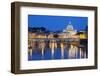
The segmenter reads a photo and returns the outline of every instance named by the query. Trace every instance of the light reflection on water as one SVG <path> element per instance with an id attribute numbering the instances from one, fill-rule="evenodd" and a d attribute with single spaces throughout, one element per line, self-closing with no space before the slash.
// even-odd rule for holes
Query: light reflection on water
<path id="1" fill-rule="evenodd" d="M 63 42 L 49 41 L 45 41 L 43 40 L 39 41 L 35 41 L 31 40 L 28 50 L 28 60 L 44 60 L 59 59 L 76 59 L 87 58 L 87 52 L 86 54 L 87 49 L 85 48 L 88 46 L 84 45 L 81 45 L 80 42 Z"/>

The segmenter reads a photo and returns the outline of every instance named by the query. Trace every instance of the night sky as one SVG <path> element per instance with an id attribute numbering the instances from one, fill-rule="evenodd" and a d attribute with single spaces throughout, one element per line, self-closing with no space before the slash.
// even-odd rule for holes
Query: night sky
<path id="1" fill-rule="evenodd" d="M 81 30 L 85 30 L 85 29 L 88 24 L 88 17 L 83 17 L 69 16 L 59 16 L 45 15 L 28 15 L 28 26 L 31 27 L 45 27 L 47 30 L 52 31 L 62 31 L 65 27 L 66 29 L 66 27 L 70 21 L 73 26 L 74 28 L 75 29 L 79 31 Z"/>

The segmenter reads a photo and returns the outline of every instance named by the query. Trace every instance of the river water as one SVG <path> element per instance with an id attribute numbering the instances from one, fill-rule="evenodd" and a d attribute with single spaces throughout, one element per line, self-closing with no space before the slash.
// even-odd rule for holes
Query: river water
<path id="1" fill-rule="evenodd" d="M 62 59 L 83 59 L 88 57 L 87 52 L 87 50 L 86 41 L 85 44 L 82 44 L 82 43 L 78 41 L 79 42 L 66 42 L 62 41 L 64 42 L 59 41 L 61 42 L 57 41 L 45 41 L 41 40 L 43 41 L 31 41 L 31 45 L 30 43 L 31 47 L 29 48 L 28 49 L 28 59 L 29 61 L 36 60 L 47 60 Z M 85 42 L 83 41 L 82 41 L 83 43 Z"/>

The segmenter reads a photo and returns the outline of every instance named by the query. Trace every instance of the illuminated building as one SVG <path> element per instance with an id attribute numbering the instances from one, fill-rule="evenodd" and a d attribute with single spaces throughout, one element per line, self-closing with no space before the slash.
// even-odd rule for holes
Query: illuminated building
<path id="1" fill-rule="evenodd" d="M 73 26 L 70 21 L 69 23 L 65 29 L 64 28 L 63 32 L 69 35 L 75 35 L 77 32 L 77 30 L 74 30 Z"/>

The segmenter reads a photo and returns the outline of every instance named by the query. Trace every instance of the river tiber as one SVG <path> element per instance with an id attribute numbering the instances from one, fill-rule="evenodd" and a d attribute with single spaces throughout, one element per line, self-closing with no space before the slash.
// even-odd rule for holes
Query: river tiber
<path id="1" fill-rule="evenodd" d="M 80 59 L 87 58 L 87 32 L 86 30 L 82 31 L 77 31 L 77 29 L 74 29 L 73 24 L 70 20 L 68 24 L 66 24 L 66 27 L 61 31 L 54 32 L 46 31 L 46 28 L 42 27 L 32 28 L 29 29 L 33 31 L 31 33 L 29 30 L 28 35 L 28 60 L 44 60 L 59 59 Z"/>

